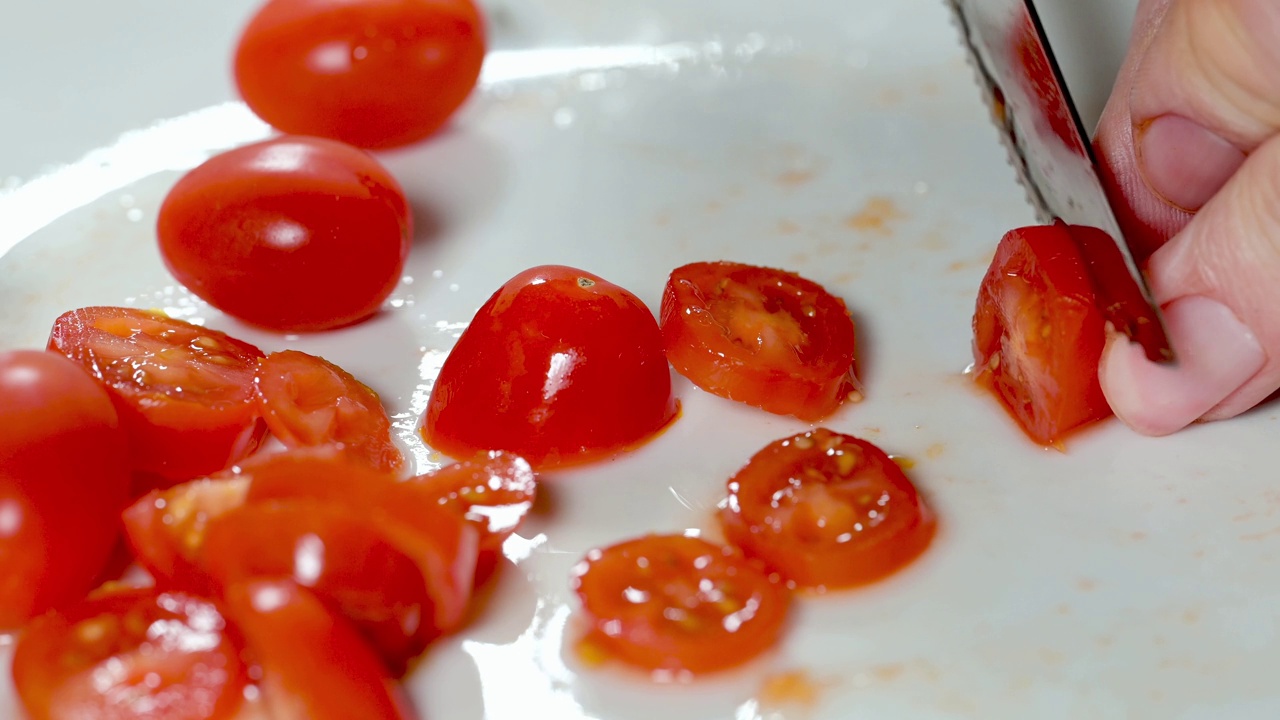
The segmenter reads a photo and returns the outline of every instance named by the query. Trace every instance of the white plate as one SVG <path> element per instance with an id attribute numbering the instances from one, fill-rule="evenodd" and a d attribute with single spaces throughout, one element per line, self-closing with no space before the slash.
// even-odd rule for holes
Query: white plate
<path id="1" fill-rule="evenodd" d="M 324 355 L 372 383 L 410 431 L 439 361 L 471 314 L 500 283 L 529 265 L 552 262 L 575 264 L 630 288 L 655 307 L 668 270 L 688 260 L 725 258 L 792 268 L 841 293 L 859 318 L 868 399 L 827 423 L 917 461 L 912 475 L 942 515 L 942 532 L 931 552 L 908 571 L 871 589 L 803 600 L 779 650 L 737 672 L 695 683 L 656 685 L 620 669 L 584 670 L 565 647 L 573 626 L 568 570 L 586 549 L 649 531 L 706 528 L 726 477 L 762 445 L 805 426 L 707 396 L 678 380 L 685 415 L 670 431 L 632 456 L 548 479 L 555 512 L 532 520 L 480 622 L 432 650 L 409 684 L 424 718 L 522 720 L 528 717 L 691 720 L 770 718 L 1272 718 L 1280 716 L 1276 606 L 1280 596 L 1280 492 L 1276 487 L 1274 409 L 1160 440 L 1140 439 L 1113 422 L 1073 441 L 1067 454 L 1033 448 L 990 399 L 974 391 L 960 373 L 969 361 L 969 319 L 977 283 L 1000 233 L 1032 219 L 987 119 L 945 13 L 936 0 L 765 2 L 535 0 L 491 6 L 494 48 L 481 93 L 449 132 L 414 149 L 383 155 L 435 229 L 418 237 L 403 286 L 379 319 L 342 332 L 296 340 L 246 329 L 174 287 L 152 246 L 155 210 L 177 174 L 215 150 L 261 137 L 267 131 L 233 100 L 227 72 L 231 44 L 252 3 L 91 2 L 15 3 L 0 30 L 0 173 L 14 174 L 0 198 L 0 347 L 40 346 L 55 315 L 85 304 L 161 305 L 274 350 L 289 346 Z M 777 704 L 763 688 L 786 672 L 802 672 L 820 687 L 812 706 Z M 7 681 L 0 686 L 0 717 L 16 715 Z"/>

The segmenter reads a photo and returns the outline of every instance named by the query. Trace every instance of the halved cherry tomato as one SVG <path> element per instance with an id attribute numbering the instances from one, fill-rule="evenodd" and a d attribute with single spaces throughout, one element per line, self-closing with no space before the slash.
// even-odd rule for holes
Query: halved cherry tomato
<path id="1" fill-rule="evenodd" d="M 862 398 L 854 370 L 856 343 L 854 324 L 844 304 L 818 284 L 785 271 L 728 262 L 698 262 L 674 269 L 665 288 L 661 308 L 661 325 L 666 354 L 674 368 L 703 390 L 775 413 L 815 421 L 830 415 L 846 400 Z"/>
<path id="2" fill-rule="evenodd" d="M 1072 430 L 1112 414 L 1101 389 L 1097 372 L 1105 340 L 1105 322 L 1078 246 L 1066 225 L 1026 227 L 1008 232 L 1002 239 L 979 290 L 973 323 L 974 335 L 975 380 L 991 390 L 1030 437 L 1040 444 L 1054 444 Z"/>
<path id="3" fill-rule="evenodd" d="M 217 606 L 206 600 L 176 592 L 163 592 L 145 588 L 106 591 L 64 612 L 54 611 L 33 621 L 19 639 L 13 661 L 13 677 L 19 697 L 31 720 L 110 719 L 231 720 L 243 705 L 247 674 L 240 657 L 242 647 Z"/>
<path id="4" fill-rule="evenodd" d="M 120 531 L 118 513 L 128 500 L 130 477 L 127 438 L 108 394 L 79 366 L 56 353 L 41 351 L 13 351 L 0 354 L 0 630 L 13 628 L 54 605 L 77 600 L 90 589 L 106 565 Z"/>
<path id="5" fill-rule="evenodd" d="M 278 330 L 317 331 L 356 323 L 376 313 L 400 280 L 412 233 L 411 212 L 398 182 L 371 155 L 338 142 L 310 137 L 281 137 L 227 151 L 196 167 L 175 184 L 160 207 L 157 224 L 159 247 L 166 266 L 183 285 L 214 306 L 246 322 Z"/>
<path id="6" fill-rule="evenodd" d="M 538 470 L 609 458 L 653 436 L 675 417 L 677 406 L 671 392 L 670 376 L 659 330 L 651 312 L 631 293 L 592 274 L 564 266 L 538 266 L 513 277 L 483 305 L 448 356 L 437 379 L 425 411 L 422 435 L 428 444 L 455 459 L 468 458 L 493 448 L 519 454 Z"/>
<path id="7" fill-rule="evenodd" d="M 396 471 L 403 465 L 402 455 L 391 440 L 391 423 L 376 393 L 339 367 L 321 358 L 297 351 L 287 350 L 269 355 L 260 362 L 255 381 L 255 394 L 259 407 L 271 433 L 288 447 L 296 448 L 338 443 L 356 458 L 379 470 Z"/>
<path id="8" fill-rule="evenodd" d="M 783 586 L 743 558 L 736 550 L 693 537 L 651 535 L 590 552 L 575 568 L 574 586 L 592 628 L 584 643 L 645 669 L 705 673 L 728 668 L 748 661 L 774 645 L 788 613 L 788 594 Z"/>
<path id="9" fill-rule="evenodd" d="M 919 556 L 933 539 L 937 522 L 899 466 L 875 445 L 859 439 L 820 428 L 774 442 L 760 451 L 728 483 L 728 495 L 718 516 L 727 539 L 750 556 L 758 558 L 795 586 L 823 589 L 862 585 L 889 575 Z"/>
<path id="10" fill-rule="evenodd" d="M 261 350 L 221 333 L 154 312 L 116 307 L 89 307 L 65 313 L 55 321 L 48 346 L 74 360 L 99 380 L 109 393 L 128 436 L 134 470 L 154 476 L 162 485 L 203 476 L 224 468 L 255 450 L 267 431 L 252 400 L 252 381 Z"/>
<path id="11" fill-rule="evenodd" d="M 347 622 L 331 612 L 321 601 L 291 581 L 254 581 L 229 588 L 226 599 L 228 615 L 243 633 L 262 674 L 261 683 L 269 717 L 280 720 L 411 720 L 415 717 L 399 687 L 388 676 L 375 655 Z"/>
<path id="12" fill-rule="evenodd" d="M 477 81 L 485 52 L 484 26 L 479 10 L 472 0 L 271 0 L 263 5 L 244 30 L 235 54 L 235 76 L 240 93 L 252 110 L 267 122 L 285 132 L 325 136 L 364 147 L 381 148 L 411 143 L 434 133 L 467 98 Z"/>

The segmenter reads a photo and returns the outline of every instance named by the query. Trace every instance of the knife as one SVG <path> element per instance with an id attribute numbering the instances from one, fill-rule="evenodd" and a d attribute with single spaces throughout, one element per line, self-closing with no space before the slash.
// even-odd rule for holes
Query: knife
<path id="1" fill-rule="evenodd" d="M 1098 228 L 1104 233 L 1074 233 L 1106 322 L 1143 348 L 1147 357 L 1157 363 L 1172 364 L 1174 357 L 1159 310 L 1121 230 L 1100 179 L 1097 157 L 1068 91 L 1033 0 L 948 0 L 978 79 L 1029 200 L 1042 222 Z"/>

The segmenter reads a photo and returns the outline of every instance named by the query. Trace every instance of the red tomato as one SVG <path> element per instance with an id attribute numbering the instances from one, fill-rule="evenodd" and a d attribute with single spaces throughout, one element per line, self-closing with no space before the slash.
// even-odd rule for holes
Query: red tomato
<path id="1" fill-rule="evenodd" d="M 105 386 L 128 434 L 133 467 L 171 484 L 219 471 L 257 448 L 266 430 L 252 401 L 252 379 L 261 350 L 219 332 L 153 312 L 115 307 L 90 307 L 65 313 L 55 321 L 48 348 L 61 352 L 84 367 Z"/>
<path id="2" fill-rule="evenodd" d="M 696 538 L 654 535 L 628 541 L 600 550 L 592 550 L 575 569 L 574 587 L 592 626 L 586 644 L 645 669 L 702 673 L 716 671 L 743 663 L 766 651 L 776 642 L 787 614 L 788 596 L 784 587 L 741 557 L 735 550 Z"/>
<path id="3" fill-rule="evenodd" d="M 0 630 L 14 628 L 53 605 L 77 599 L 90 589 L 107 564 L 119 533 L 118 513 L 128 500 L 130 473 L 125 432 L 106 392 L 81 368 L 60 355 L 42 351 L 13 351 L 0 354 L 0 488 Z"/>
<path id="4" fill-rule="evenodd" d="M 661 307 L 661 327 L 667 356 L 675 369 L 703 390 L 775 413 L 814 422 L 831 414 L 847 399 L 861 399 L 854 370 L 856 344 L 854 324 L 843 302 L 815 283 L 788 272 L 729 262 L 688 264 L 673 271 L 666 286 Z"/>
<path id="5" fill-rule="evenodd" d="M 212 720 L 233 718 L 242 707 L 247 676 L 240 659 L 241 648 L 215 605 L 192 596 L 149 589 L 112 590 L 64 612 L 52 612 L 33 621 L 19 639 L 13 661 L 13 675 L 17 692 L 31 720 L 101 719 Z"/>
<path id="6" fill-rule="evenodd" d="M 331 613 L 320 600 L 290 581 L 257 581 L 231 588 L 226 597 L 228 614 L 244 635 L 261 672 L 264 698 L 273 720 L 412 720 L 414 716 L 400 690 L 356 631 L 341 618 Z"/>
<path id="7" fill-rule="evenodd" d="M 727 539 L 750 556 L 758 558 L 796 586 L 823 589 L 861 585 L 889 575 L 919 556 L 933 539 L 936 521 L 901 468 L 880 449 L 866 441 L 820 428 L 774 442 L 753 456 L 746 466 L 728 481 L 728 497 L 722 504 L 719 519 Z"/>
<path id="8" fill-rule="evenodd" d="M 171 189 L 159 211 L 157 230 L 163 260 L 179 282 L 212 305 L 246 322 L 282 331 L 318 331 L 355 323 L 376 313 L 400 280 L 412 234 L 411 212 L 398 182 L 369 154 L 334 141 L 305 137 L 281 137 L 231 150 L 214 157 L 189 172 Z"/>
<path id="9" fill-rule="evenodd" d="M 403 458 L 391 439 L 391 423 L 376 393 L 339 367 L 321 358 L 291 350 L 271 354 L 260 362 L 255 382 L 257 403 L 271 433 L 288 447 L 295 448 L 339 443 L 356 458 L 379 470 L 396 471 L 403 465 Z"/>
<path id="10" fill-rule="evenodd" d="M 1055 443 L 1071 430 L 1111 414 L 1098 380 L 1097 370 L 1105 340 L 1105 323 L 1077 243 L 1066 225 L 1021 228 L 1004 235 L 979 290 L 974 321 L 975 380 L 991 389 L 1032 439 L 1041 444 Z"/>
<path id="11" fill-rule="evenodd" d="M 609 458 L 651 437 L 673 420 L 677 409 L 659 330 L 651 312 L 631 293 L 592 274 L 564 266 L 543 266 L 524 271 L 508 282 L 482 306 L 445 361 L 428 402 L 421 434 L 429 445 L 454 458 L 467 458 L 493 448 L 519 454 L 538 470 Z"/>
<path id="12" fill-rule="evenodd" d="M 480 12 L 472 0 L 272 0 L 264 4 L 244 30 L 235 54 L 235 76 L 239 91 L 251 109 L 270 124 L 285 132 L 329 137 L 363 147 L 382 148 L 412 143 L 434 133 L 461 106 L 476 84 L 485 54 L 484 26 Z"/>

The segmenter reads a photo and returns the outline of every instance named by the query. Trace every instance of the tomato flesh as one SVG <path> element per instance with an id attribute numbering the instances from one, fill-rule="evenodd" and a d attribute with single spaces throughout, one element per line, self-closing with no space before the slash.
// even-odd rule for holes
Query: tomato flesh
<path id="1" fill-rule="evenodd" d="M 728 481 L 728 493 L 718 517 L 727 539 L 780 574 L 793 586 L 820 589 L 851 587 L 881 579 L 908 564 L 925 550 L 934 536 L 936 521 L 901 468 L 878 447 L 861 439 L 820 428 L 771 443 L 751 458 L 747 465 Z"/>
<path id="2" fill-rule="evenodd" d="M 1040 444 L 1055 444 L 1071 431 L 1112 414 L 1100 387 L 1097 371 L 1105 341 L 1105 323 L 1077 243 L 1066 225 L 1025 227 L 1005 234 L 979 289 L 973 324 L 974 379 L 991 390 L 1031 439 Z"/>
<path id="3" fill-rule="evenodd" d="M 563 266 L 541 266 L 524 271 L 508 282 L 482 306 L 445 361 L 430 396 L 421 432 L 427 444 L 447 455 L 460 460 L 494 448 L 518 454 L 538 470 L 604 459 L 616 455 L 651 437 L 673 420 L 677 410 L 659 330 L 651 312 L 631 293 L 590 273 Z"/>
<path id="4" fill-rule="evenodd" d="M 744 663 L 775 645 L 788 612 L 788 595 L 782 585 L 745 560 L 735 550 L 697 538 L 675 535 L 651 535 L 590 552 L 575 569 L 574 586 L 592 628 L 587 642 L 628 663 L 645 669 L 699 673 L 713 672 Z"/>
<path id="5" fill-rule="evenodd" d="M 784 271 L 730 262 L 699 262 L 674 269 L 665 288 L 661 308 L 661 325 L 665 351 L 673 367 L 703 390 L 775 413 L 814 421 L 830 416 L 844 401 L 862 397 L 854 369 L 856 346 L 855 326 L 843 302 L 816 283 Z"/>

